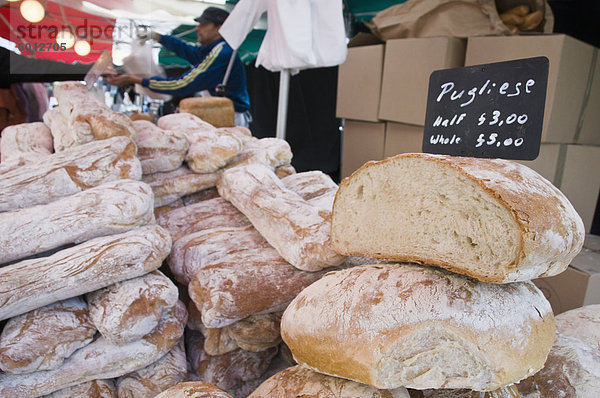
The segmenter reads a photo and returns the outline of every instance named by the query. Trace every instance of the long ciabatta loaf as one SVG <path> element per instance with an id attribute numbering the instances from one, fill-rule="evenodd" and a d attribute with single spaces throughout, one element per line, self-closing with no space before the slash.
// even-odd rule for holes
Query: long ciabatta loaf
<path id="1" fill-rule="evenodd" d="M 593 304 L 570 310 L 559 314 L 555 316 L 555 321 L 557 330 L 565 335 L 577 338 L 581 340 L 600 353 L 600 304 Z"/>
<path id="2" fill-rule="evenodd" d="M 2 139 L 0 142 L 0 158 L 3 166 L 11 166 L 15 167 L 23 165 L 27 163 L 33 163 L 43 159 L 54 152 L 51 132 L 45 124 L 40 122 L 34 122 L 32 123 L 25 123 L 16 125 L 8 126 L 2 130 Z"/>
<path id="3" fill-rule="evenodd" d="M 116 180 L 49 203 L 9 212 L 0 213 L 0 264 L 14 260 L 20 259 L 71 243 L 80 243 L 96 237 L 122 233 L 143 225 L 154 223 L 154 197 L 151 188 L 141 181 L 129 180 Z"/>
<path id="4" fill-rule="evenodd" d="M 276 347 L 259 352 L 250 352 L 239 349 L 223 355 L 215 356 L 210 356 L 204 351 L 203 337 L 200 333 L 192 331 L 186 331 L 186 343 L 187 355 L 190 366 L 190 370 L 201 378 L 200 379 L 213 384 L 226 391 L 234 390 L 240 387 L 243 382 L 255 379 L 264 374 L 278 351 Z"/>
<path id="5" fill-rule="evenodd" d="M 95 238 L 84 243 L 58 252 L 48 257 L 26 260 L 0 268 L 0 320 L 9 318 L 52 303 L 103 288 L 117 282 L 146 274 L 160 267 L 172 247 L 169 232 L 157 225 L 149 225 L 121 234 L 105 237 Z"/>
<path id="6" fill-rule="evenodd" d="M 439 388 L 466 388 L 479 391 L 494 390 L 526 378 L 542 368 L 555 337 L 554 320 L 550 304 L 532 282 L 497 284 L 481 282 L 439 269 L 408 264 L 380 264 L 360 266 L 330 273 L 301 292 L 290 304 L 282 317 L 281 334 L 298 364 L 305 364 L 320 372 L 353 380 L 383 389 L 391 389 L 403 386 L 416 389 Z"/>
<path id="7" fill-rule="evenodd" d="M 88 345 L 78 350 L 65 361 L 62 366 L 54 370 L 43 371 L 22 375 L 14 375 L 0 374 L 0 397 L 34 398 L 62 389 L 96 379 L 108 379 L 117 377 L 145 367 L 155 362 L 169 351 L 176 345 L 183 335 L 187 314 L 184 304 L 180 302 L 166 313 L 155 331 L 141 339 L 123 346 L 118 346 L 111 344 L 101 337 Z"/>
<path id="8" fill-rule="evenodd" d="M 544 368 L 529 378 L 520 382 L 517 386 L 519 391 L 524 398 L 549 397 L 596 397 L 600 391 L 600 352 L 576 338 L 565 335 L 559 332 L 546 361 Z"/>
<path id="9" fill-rule="evenodd" d="M 176 280 L 187 286 L 198 270 L 206 266 L 217 262 L 226 256 L 249 250 L 273 250 L 256 229 L 250 225 L 245 227 L 225 227 L 208 229 L 186 235 L 174 241 L 171 252 L 166 260 Z"/>
<path id="10" fill-rule="evenodd" d="M 137 340 L 150 333 L 156 328 L 164 312 L 171 308 L 177 303 L 179 293 L 177 288 L 170 279 L 159 271 L 154 271 L 145 275 L 119 282 L 107 287 L 87 294 L 86 298 L 89 304 L 89 315 L 91 320 L 103 337 L 113 344 L 122 345 Z"/>
<path id="11" fill-rule="evenodd" d="M 484 159 L 425 154 L 403 154 L 377 162 L 369 162 L 341 182 L 336 198 L 332 215 L 332 244 L 337 252 L 348 255 L 364 255 L 388 260 L 417 262 L 441 267 L 485 281 L 500 283 L 529 280 L 539 277 L 555 275 L 563 271 L 582 248 L 584 236 L 584 224 L 566 197 L 546 179 L 524 165 L 501 159 Z"/>
<path id="12" fill-rule="evenodd" d="M 69 119 L 62 111 L 62 107 L 57 106 L 44 113 L 43 118 L 44 123 L 49 127 L 52 137 L 54 150 L 57 152 L 61 152 L 67 149 L 84 143 L 93 141 L 93 136 L 91 135 L 91 131 L 83 132 L 87 134 L 87 136 L 81 137 L 77 136 L 78 132 L 69 125 Z"/>
<path id="13" fill-rule="evenodd" d="M 90 343 L 96 333 L 96 329 L 89 319 L 86 302 L 78 297 L 58 302 L 10 319 L 2 331 L 0 338 L 0 367 L 5 373 L 18 374 L 30 373 L 41 370 L 49 370 L 57 368 L 76 350 Z"/>
<path id="14" fill-rule="evenodd" d="M 292 397 L 319 397 L 323 396 L 329 398 L 409 398 L 409 392 L 403 387 L 392 390 L 379 390 L 367 385 L 344 379 L 330 376 L 318 373 L 308 368 L 296 365 L 282 370 L 265 381 L 247 397 L 249 398 Z"/>
<path id="15" fill-rule="evenodd" d="M 206 264 L 196 271 L 188 286 L 188 292 L 192 300 L 201 312 L 204 325 L 209 328 L 221 328 L 241 320 L 251 315 L 270 313 L 283 311 L 294 297 L 303 289 L 320 278 L 326 271 L 310 272 L 298 270 L 283 259 L 272 247 L 244 249 L 221 258 L 210 264 Z"/>
<path id="16" fill-rule="evenodd" d="M 258 352 L 281 344 L 280 327 L 281 312 L 255 315 L 251 315 L 237 322 L 222 328 L 207 328 L 203 325 L 200 312 L 192 301 L 188 305 L 188 320 L 187 327 L 192 330 L 199 331 L 204 335 L 204 349 L 206 353 L 212 356 L 223 355 L 236 349 L 241 348 L 247 351 Z"/>
<path id="17" fill-rule="evenodd" d="M 144 175 L 142 180 L 151 186 L 153 190 L 155 198 L 155 207 L 157 207 L 169 204 L 186 195 L 210 188 L 215 186 L 218 178 L 217 173 L 198 174 L 191 171 L 186 166 L 182 166 L 173 171 Z"/>
<path id="18" fill-rule="evenodd" d="M 155 398 L 232 398 L 230 395 L 211 384 L 201 381 L 189 381 L 180 383 L 164 391 L 156 396 Z"/>
<path id="19" fill-rule="evenodd" d="M 44 398 L 71 398 L 75 397 L 80 398 L 118 398 L 117 391 L 112 379 L 106 380 L 95 380 L 83 383 L 70 387 L 65 388 L 44 396 Z"/>
<path id="20" fill-rule="evenodd" d="M 290 165 L 293 154 L 289 145 L 285 140 L 278 138 L 268 137 L 260 139 L 251 136 L 249 139 L 242 138 L 243 146 L 238 155 L 227 164 L 226 168 L 236 167 L 254 163 L 262 164 L 274 170 L 279 167 Z"/>
<path id="21" fill-rule="evenodd" d="M 115 137 L 107 140 L 93 142 L 50 155 L 42 163 L 28 164 L 0 174 L 0 212 L 18 209 L 35 205 L 48 203 L 62 197 L 68 196 L 103 183 L 119 179 L 127 179 L 140 180 L 142 175 L 140 163 L 136 156 L 136 146 L 128 137 Z"/>
<path id="22" fill-rule="evenodd" d="M 137 131 L 137 136 L 135 142 L 138 148 L 138 157 L 141 163 L 143 174 L 149 174 L 174 170 L 181 166 L 189 147 L 189 143 L 183 134 L 174 130 L 164 130 L 160 128 L 153 123 L 146 120 L 136 120 L 133 123 Z"/>
<path id="23" fill-rule="evenodd" d="M 146 367 L 118 378 L 116 384 L 119 398 L 152 398 L 163 391 L 185 380 L 187 373 L 187 365 L 183 337 L 178 344 L 160 359 L 154 363 Z"/>
<path id="24" fill-rule="evenodd" d="M 326 211 L 331 212 L 336 194 L 339 186 L 332 180 L 330 176 L 320 171 L 316 170 L 312 171 L 298 173 L 287 176 L 281 179 L 285 187 L 295 192 L 310 204 Z"/>
<path id="25" fill-rule="evenodd" d="M 267 166 L 255 164 L 230 168 L 222 174 L 217 186 L 220 195 L 248 217 L 254 226 L 285 260 L 299 269 L 307 271 L 316 271 L 342 263 L 345 257 L 333 251 L 330 240 L 330 213 L 310 204 L 296 193 L 286 188 L 278 177 Z"/>
<path id="26" fill-rule="evenodd" d="M 174 241 L 190 234 L 212 228 L 229 227 L 242 227 L 250 225 L 250 221 L 229 202 L 219 197 L 193 204 L 179 208 L 160 214 L 157 218 L 157 223 L 166 229 L 170 232 Z"/>

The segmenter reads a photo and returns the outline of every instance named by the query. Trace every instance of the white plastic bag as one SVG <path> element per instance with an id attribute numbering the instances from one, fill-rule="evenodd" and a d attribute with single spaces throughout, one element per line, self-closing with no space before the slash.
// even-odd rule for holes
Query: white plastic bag
<path id="1" fill-rule="evenodd" d="M 154 62 L 152 54 L 152 43 L 147 40 L 143 41 L 137 38 L 131 42 L 131 54 L 123 60 L 123 67 L 128 74 L 139 76 L 146 78 L 154 76 L 160 76 L 164 78 L 165 74 L 164 70 L 161 66 Z M 136 83 L 135 88 L 136 93 L 147 96 L 154 99 L 167 101 L 171 99 L 170 95 L 153 92 L 153 91 Z"/>

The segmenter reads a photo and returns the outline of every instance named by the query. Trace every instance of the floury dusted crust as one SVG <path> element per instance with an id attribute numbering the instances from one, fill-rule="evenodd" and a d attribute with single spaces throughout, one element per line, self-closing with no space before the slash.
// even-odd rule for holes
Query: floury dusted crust
<path id="1" fill-rule="evenodd" d="M 380 264 L 361 266 L 329 273 L 302 291 L 287 308 L 282 318 L 281 329 L 282 338 L 289 347 L 296 361 L 323 373 L 353 380 L 383 389 L 391 389 L 403 386 L 416 389 L 439 388 L 465 388 L 481 391 L 491 391 L 525 378 L 542 368 L 555 336 L 554 319 L 550 305 L 541 292 L 530 282 L 503 284 L 486 283 L 431 267 L 406 264 Z"/>
<path id="2" fill-rule="evenodd" d="M 346 255 L 361 255 L 397 261 L 409 261 L 439 266 L 483 281 L 499 283 L 530 280 L 539 277 L 556 275 L 564 270 L 582 247 L 584 236 L 583 222 L 565 196 L 547 180 L 527 167 L 508 160 L 471 158 L 424 154 L 403 154 L 377 162 L 369 162 L 341 183 L 334 204 L 332 216 L 332 244 L 335 250 Z"/>

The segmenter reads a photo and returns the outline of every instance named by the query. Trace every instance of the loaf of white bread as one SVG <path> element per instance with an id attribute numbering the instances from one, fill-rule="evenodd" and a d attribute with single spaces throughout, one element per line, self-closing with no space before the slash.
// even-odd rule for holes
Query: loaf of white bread
<path id="1" fill-rule="evenodd" d="M 16 125 L 8 126 L 2 130 L 2 139 L 0 142 L 0 159 L 2 166 L 11 167 L 15 167 L 30 163 L 34 163 L 43 159 L 54 152 L 52 137 L 51 133 L 47 126 L 41 122 L 34 122 L 32 123 L 25 123 Z"/>
<path id="2" fill-rule="evenodd" d="M 584 228 L 582 220 L 566 197 L 548 181 L 526 166 L 508 160 L 456 157 L 418 153 L 398 155 L 378 162 L 368 162 L 341 183 L 333 206 L 331 239 L 335 250 L 346 255 L 365 255 L 377 258 L 398 261 L 409 261 L 438 266 L 484 281 L 500 283 L 530 280 L 538 277 L 551 276 L 563 272 L 583 246 Z"/>
<path id="3" fill-rule="evenodd" d="M 139 340 L 119 346 L 110 343 L 101 336 L 91 343 L 77 350 L 56 369 L 19 375 L 0 374 L 0 396 L 5 397 L 33 398 L 45 395 L 66 388 L 97 379 L 111 379 L 145 367 L 155 362 L 169 352 L 179 341 L 183 335 L 187 314 L 183 303 L 179 302 L 165 313 L 155 331 Z"/>
<path id="4" fill-rule="evenodd" d="M 165 130 L 160 128 L 153 123 L 146 120 L 137 120 L 133 122 L 137 132 L 137 136 L 135 141 L 138 151 L 137 155 L 141 163 L 143 174 L 149 174 L 174 170 L 181 166 L 185 158 L 189 145 L 188 141 L 181 132 L 174 130 Z"/>
<path id="5" fill-rule="evenodd" d="M 225 168 L 229 168 L 254 163 L 262 164 L 274 170 L 280 167 L 289 166 L 293 155 L 290 147 L 287 141 L 278 138 L 268 137 L 260 139 L 254 137 L 250 137 L 245 139 L 242 136 L 243 144 L 242 150 L 231 161 Z"/>
<path id="6" fill-rule="evenodd" d="M 157 225 L 148 225 L 120 234 L 92 239 L 82 244 L 59 251 L 48 257 L 26 260 L 0 268 L 0 320 L 9 318 L 52 303 L 103 288 L 120 281 L 140 276 L 159 268 L 171 249 L 171 237 L 166 230 Z"/>
<path id="7" fill-rule="evenodd" d="M 200 381 L 189 381 L 180 383 L 164 391 L 154 398 L 233 398 L 228 394 L 212 384 Z"/>
<path id="8" fill-rule="evenodd" d="M 301 270 L 316 271 L 342 263 L 345 257 L 333 251 L 330 240 L 330 212 L 312 205 L 296 193 L 288 189 L 269 167 L 259 164 L 250 164 L 227 169 L 221 176 L 217 184 L 217 188 L 221 196 L 230 202 L 247 217 L 253 225 L 286 261 Z"/>
<path id="9" fill-rule="evenodd" d="M 44 398 L 71 398 L 75 397 L 80 398 L 118 398 L 117 391 L 112 379 L 106 380 L 94 380 L 75 385 L 75 386 L 65 388 L 44 396 Z"/>
<path id="10" fill-rule="evenodd" d="M 268 368 L 272 360 L 278 352 L 278 348 L 274 347 L 258 352 L 251 352 L 239 349 L 219 356 L 209 356 L 204 350 L 203 336 L 198 332 L 186 330 L 186 347 L 188 360 L 192 372 L 202 380 L 211 383 L 224 390 L 229 392 L 234 391 L 240 388 L 244 382 L 256 379 L 263 375 Z"/>
<path id="11" fill-rule="evenodd" d="M 592 304 L 566 311 L 555 316 L 555 321 L 557 330 L 565 335 L 579 339 L 600 353 L 600 304 Z"/>
<path id="12" fill-rule="evenodd" d="M 140 180 L 142 175 L 141 165 L 136 156 L 136 146 L 128 137 L 115 137 L 110 139 L 92 142 L 50 155 L 40 163 L 29 164 L 0 173 L 0 212 L 19 209 L 49 202 L 116 179 L 127 179 Z"/>
<path id="13" fill-rule="evenodd" d="M 154 222 L 153 205 L 153 193 L 150 187 L 141 181 L 129 180 L 115 180 L 57 200 L 51 203 L 0 213 L 0 264 L 20 259 L 71 243 L 77 244 L 96 237 L 117 234 Z"/>
<path id="14" fill-rule="evenodd" d="M 172 281 L 159 271 L 153 272 L 134 278 L 115 283 L 105 288 L 88 293 L 85 297 L 89 304 L 89 317 L 100 333 L 112 344 L 121 345 L 135 341 L 152 332 L 157 326 L 164 313 L 178 302 L 178 290 Z"/>
<path id="15" fill-rule="evenodd" d="M 58 141 L 59 145 L 55 145 L 55 150 L 60 151 L 75 145 L 80 145 L 95 140 L 101 140 L 116 136 L 126 136 L 135 141 L 137 133 L 132 121 L 128 116 L 111 110 L 102 102 L 89 93 L 86 86 L 81 83 L 72 81 L 58 83 L 54 88 L 53 93 L 58 103 L 57 109 L 66 119 L 66 123 L 49 123 L 56 143 Z M 57 130 L 59 126 L 66 129 Z"/>
<path id="16" fill-rule="evenodd" d="M 437 388 L 466 388 L 479 391 L 490 391 L 525 379 L 542 368 L 555 338 L 554 320 L 550 304 L 532 282 L 504 284 L 485 283 L 439 269 L 411 264 L 379 264 L 359 266 L 329 273 L 302 291 L 285 310 L 281 323 L 281 335 L 297 362 L 323 373 L 349 379 L 383 389 L 393 389 L 401 386 L 418 389 Z"/>
<path id="17" fill-rule="evenodd" d="M 578 339 L 558 332 L 556 340 L 550 351 L 543 369 L 517 385 L 519 391 L 524 398 L 551 397 L 596 397 L 600 391 L 600 352 Z"/>
<path id="18" fill-rule="evenodd" d="M 92 342 L 93 338 L 97 331 L 88 316 L 87 303 L 79 297 L 57 302 L 49 305 L 9 319 L 0 336 L 0 367 L 4 372 L 14 374 L 24 374 L 39 371 L 56 369 L 76 350 Z"/>
<path id="19" fill-rule="evenodd" d="M 281 312 L 263 314 L 251 315 L 239 321 L 222 328 L 206 328 L 202 322 L 201 314 L 193 302 L 188 303 L 188 317 L 187 328 L 192 330 L 201 332 L 204 337 L 204 349 L 207 354 L 213 356 L 222 355 L 240 348 L 247 351 L 258 352 L 273 347 L 277 346 L 281 343 L 280 328 Z"/>
<path id="20" fill-rule="evenodd" d="M 200 191 L 215 186 L 218 178 L 218 173 L 210 173 L 200 174 L 192 171 L 184 165 L 172 171 L 144 175 L 142 180 L 151 186 L 154 193 L 155 201 L 155 207 L 159 207 L 173 202 L 186 195 Z"/>
<path id="21" fill-rule="evenodd" d="M 116 386 L 119 398 L 152 398 L 163 391 L 185 380 L 187 375 L 187 365 L 183 338 L 171 350 L 156 362 L 146 367 L 127 374 L 118 378 L 116 382 Z"/>
<path id="22" fill-rule="evenodd" d="M 339 398 L 409 398 L 409 394 L 406 388 L 402 387 L 392 390 L 379 390 L 370 386 L 345 379 L 334 377 L 316 372 L 308 368 L 297 365 L 283 370 L 274 375 L 265 381 L 247 397 L 249 398 L 294 397 L 316 397 Z"/>
<path id="23" fill-rule="evenodd" d="M 62 111 L 62 107 L 57 106 L 43 113 L 43 122 L 47 125 L 51 132 L 53 147 L 56 152 L 61 152 L 69 148 L 86 143 L 90 142 L 94 140 L 92 133 L 88 130 L 78 131 L 71 125 L 70 126 L 68 115 L 65 115 Z"/>
<path id="24" fill-rule="evenodd" d="M 194 115 L 189 113 L 175 113 L 160 117 L 157 122 L 157 126 L 163 129 L 180 131 L 187 138 L 189 145 L 185 160 L 189 168 L 196 173 L 212 173 L 223 167 L 233 159 L 242 150 L 242 139 L 236 134 L 226 130 L 220 131 L 217 128 Z"/>

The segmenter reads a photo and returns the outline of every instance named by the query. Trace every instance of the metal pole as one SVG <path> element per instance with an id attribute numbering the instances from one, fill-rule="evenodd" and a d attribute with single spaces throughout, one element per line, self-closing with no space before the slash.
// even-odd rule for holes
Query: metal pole
<path id="1" fill-rule="evenodd" d="M 285 128 L 286 128 L 288 104 L 290 72 L 286 68 L 280 72 L 279 98 L 278 101 L 277 123 L 276 128 L 276 138 L 284 139 L 285 141 L 286 135 Z"/>

